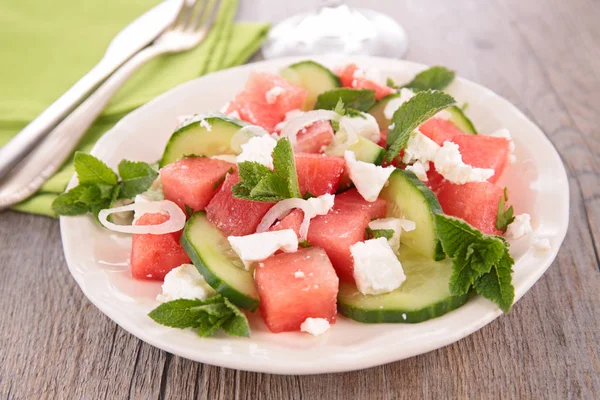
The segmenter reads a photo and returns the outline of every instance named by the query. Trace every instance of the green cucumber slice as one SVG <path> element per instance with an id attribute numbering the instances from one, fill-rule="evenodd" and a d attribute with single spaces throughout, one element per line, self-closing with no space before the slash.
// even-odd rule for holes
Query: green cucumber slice
<path id="1" fill-rule="evenodd" d="M 241 261 L 231 247 L 226 237 L 215 227 L 209 222 L 204 212 L 198 210 L 187 222 L 181 237 L 181 245 L 189 256 L 196 267 L 207 283 L 219 293 L 230 300 L 235 305 L 252 311 L 256 310 L 260 302 L 251 271 L 245 270 Z"/>
<path id="2" fill-rule="evenodd" d="M 380 196 L 387 201 L 387 217 L 407 218 L 416 223 L 416 229 L 409 232 L 403 232 L 401 236 L 401 242 L 407 245 L 426 257 L 439 261 L 445 257 L 435 226 L 434 214 L 443 213 L 440 205 L 434 193 L 410 171 L 396 169 L 389 178 L 388 183 L 383 189 Z"/>
<path id="3" fill-rule="evenodd" d="M 452 106 L 446 109 L 451 115 L 450 121 L 452 121 L 462 132 L 472 134 L 477 134 L 477 131 L 474 126 L 471 120 L 466 116 L 464 112 L 460 107 L 456 106 Z"/>
<path id="4" fill-rule="evenodd" d="M 378 165 L 382 163 L 385 153 L 385 149 L 370 140 L 360 136 L 358 138 L 358 142 L 348 147 L 348 151 L 349 150 L 354 152 L 357 160 L 360 161 L 372 163 Z"/>
<path id="5" fill-rule="evenodd" d="M 304 111 L 312 110 L 316 102 L 318 95 L 322 93 L 341 86 L 341 82 L 338 76 L 326 67 L 313 61 L 308 60 L 295 63 L 283 69 L 280 73 L 285 79 L 292 83 L 304 88 L 309 92 L 303 106 Z"/>
<path id="6" fill-rule="evenodd" d="M 209 156 L 227 154 L 236 154 L 230 145 L 231 137 L 241 128 L 248 123 L 232 118 L 220 113 L 215 113 L 204 117 L 200 120 L 188 124 L 177 129 L 172 135 L 167 144 L 159 164 L 161 168 L 188 155 L 205 156 Z M 210 131 L 205 125 L 203 121 L 210 125 Z"/>
<path id="7" fill-rule="evenodd" d="M 419 255 L 415 251 L 405 247 L 401 247 L 399 260 L 408 279 L 397 289 L 389 293 L 378 295 L 362 295 L 353 284 L 341 283 L 338 298 L 338 309 L 341 314 L 357 321 L 367 323 L 416 323 L 440 316 L 463 305 L 467 300 L 468 294 L 457 296 L 449 294 L 449 281 L 452 270 L 450 259 L 437 262 Z"/>
<path id="8" fill-rule="evenodd" d="M 400 96 L 400 93 L 393 93 L 377 101 L 368 111 L 376 120 L 381 131 L 389 128 L 390 120 L 385 117 L 384 111 L 388 102 L 392 99 Z M 471 134 L 478 134 L 471 120 L 466 116 L 461 108 L 457 106 L 452 106 L 446 109 L 450 114 L 451 116 L 449 120 L 453 122 L 461 131 Z"/>

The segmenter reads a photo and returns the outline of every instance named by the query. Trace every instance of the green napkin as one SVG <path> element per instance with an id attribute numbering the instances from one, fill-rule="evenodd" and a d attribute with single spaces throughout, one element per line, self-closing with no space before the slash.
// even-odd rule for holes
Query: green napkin
<path id="1" fill-rule="evenodd" d="M 0 45 L 3 55 L 0 65 L 0 146 L 4 144 L 96 64 L 112 39 L 123 27 L 159 2 L 158 0 L 102 0 L 56 0 L 45 2 L 37 0 L 0 0 Z M 78 145 L 78 150 L 89 151 L 98 138 L 129 112 L 176 85 L 210 72 L 244 63 L 260 46 L 268 31 L 268 23 L 233 23 L 239 0 L 223 0 L 214 26 L 203 43 L 189 52 L 162 56 L 150 62 L 137 72 L 118 93 Z M 54 216 L 50 206 L 55 197 L 63 191 L 73 171 L 72 165 L 69 161 L 58 173 L 47 182 L 37 194 L 13 208 L 25 212 Z"/>

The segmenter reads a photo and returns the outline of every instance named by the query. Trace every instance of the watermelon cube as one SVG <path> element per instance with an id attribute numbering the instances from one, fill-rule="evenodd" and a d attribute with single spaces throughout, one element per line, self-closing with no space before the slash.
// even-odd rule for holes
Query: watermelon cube
<path id="1" fill-rule="evenodd" d="M 368 209 L 354 206 L 349 208 L 337 209 L 332 210 L 328 214 L 316 217 L 311 220 L 307 239 L 310 244 L 324 249 L 332 263 L 340 280 L 354 284 L 353 269 L 354 271 L 354 262 L 350 250 L 350 246 L 360 241 L 364 241 L 366 235 L 365 230 L 371 220 L 371 217 Z"/>
<path id="2" fill-rule="evenodd" d="M 179 160 L 162 168 L 160 172 L 164 195 L 166 199 L 174 202 L 185 211 L 185 206 L 191 207 L 194 211 L 203 210 L 216 193 L 220 182 L 230 169 L 235 167 L 235 165 L 221 160 L 199 157 L 191 157 Z"/>
<path id="3" fill-rule="evenodd" d="M 493 183 L 497 182 L 506 168 L 510 163 L 509 157 L 510 155 L 510 141 L 504 138 L 481 135 L 462 135 L 453 137 L 451 141 L 458 145 L 464 163 L 479 168 L 489 168 L 494 169 L 495 174 L 487 180 Z"/>
<path id="4" fill-rule="evenodd" d="M 261 126 L 270 132 L 274 131 L 276 125 L 285 119 L 285 114 L 292 110 L 299 109 L 303 106 L 307 93 L 306 89 L 293 84 L 278 75 L 265 72 L 253 72 L 250 75 L 243 91 L 241 92 L 230 102 L 226 112 L 230 113 L 236 110 L 241 119 L 256 125 Z"/>
<path id="5" fill-rule="evenodd" d="M 165 275 L 173 269 L 183 264 L 190 262 L 190 259 L 180 244 L 180 239 L 182 231 L 159 235 L 147 234 L 134 234 L 132 238 L 131 265 L 131 271 L 133 278 L 144 280 L 163 280 Z M 144 214 L 137 220 L 136 225 L 155 225 L 160 224 L 168 220 L 169 216 L 159 213 Z"/>
<path id="6" fill-rule="evenodd" d="M 339 76 L 343 86 L 358 89 L 367 89 L 375 91 L 375 96 L 377 100 L 395 92 L 395 90 L 389 87 L 368 79 L 364 76 L 360 76 L 355 72 L 359 70 L 356 64 L 349 64 L 339 71 Z"/>
<path id="7" fill-rule="evenodd" d="M 367 202 L 358 192 L 355 188 L 354 188 L 337 195 L 336 194 L 334 208 L 338 210 L 358 209 L 366 212 L 370 220 L 378 218 L 383 218 L 386 216 L 387 206 L 386 200 L 379 198 L 374 202 Z"/>
<path id="8" fill-rule="evenodd" d="M 233 197 L 232 187 L 240 181 L 238 173 L 228 174 L 220 189 L 205 208 L 208 220 L 214 225 L 222 231 L 225 236 L 243 236 L 255 233 L 257 227 L 266 213 L 275 204 L 270 202 L 259 202 L 240 199 Z"/>
<path id="9" fill-rule="evenodd" d="M 300 227 L 302 223 L 304 216 L 303 211 L 299 209 L 295 209 L 282 219 L 269 228 L 269 231 L 277 231 L 281 230 L 290 229 L 294 230 L 297 236 L 300 237 Z"/>
<path id="10" fill-rule="evenodd" d="M 442 146 L 445 141 L 454 141 L 454 138 L 461 136 L 478 136 L 476 135 L 468 135 L 463 132 L 451 121 L 439 118 L 431 118 L 419 127 L 419 131 L 434 141 L 439 145 Z"/>
<path id="11" fill-rule="evenodd" d="M 299 185 L 301 193 L 304 195 L 307 191 L 316 196 L 334 193 L 338 190 L 339 184 L 345 168 L 345 161 L 342 157 L 327 156 L 323 154 L 296 154 L 295 159 Z"/>
<path id="12" fill-rule="evenodd" d="M 326 147 L 333 141 L 334 132 L 330 122 L 328 121 L 317 121 L 301 131 L 297 134 L 296 143 L 293 150 L 297 153 L 323 153 L 325 147 Z"/>
<path id="13" fill-rule="evenodd" d="M 287 331 L 299 331 L 302 323 L 308 318 L 325 318 L 331 323 L 335 322 L 337 310 L 337 296 L 339 288 L 339 280 L 327 255 L 323 249 L 316 247 L 312 247 L 299 250 L 293 253 L 284 253 L 272 256 L 260 263 L 255 270 L 255 280 L 260 299 L 260 311 L 270 331 L 276 333 Z"/>
<path id="14" fill-rule="evenodd" d="M 456 185 L 444 180 L 438 189 L 437 197 L 444 213 L 464 220 L 476 228 L 487 234 L 494 234 L 498 235 L 502 233 L 495 226 L 499 201 L 503 194 L 503 188 L 489 182 L 472 182 L 461 185 Z"/>

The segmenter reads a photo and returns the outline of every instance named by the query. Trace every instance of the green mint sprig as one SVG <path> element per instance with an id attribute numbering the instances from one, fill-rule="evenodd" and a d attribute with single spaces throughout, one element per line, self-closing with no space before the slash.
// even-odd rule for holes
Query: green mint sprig
<path id="1" fill-rule="evenodd" d="M 233 186 L 232 191 L 234 197 L 253 201 L 270 202 L 278 201 L 289 198 L 301 198 L 293 150 L 291 144 L 287 138 L 282 138 L 278 142 L 273 151 L 273 159 L 274 171 L 257 162 L 244 161 L 238 164 L 238 170 L 240 178 L 240 182 Z"/>
<path id="2" fill-rule="evenodd" d="M 374 239 L 383 237 L 384 238 L 388 239 L 388 240 L 392 238 L 394 234 L 394 230 L 392 229 L 376 229 L 366 228 L 366 235 L 367 239 Z"/>
<path id="3" fill-rule="evenodd" d="M 510 312 L 514 299 L 514 288 L 512 284 L 512 268 L 514 261 L 510 255 L 508 243 L 501 237 L 484 234 L 461 219 L 441 214 L 434 214 L 436 229 L 444 251 L 452 260 L 452 271 L 449 286 L 451 294 L 462 295 L 467 293 L 473 288 L 479 294 L 495 303 L 506 313 Z"/>
<path id="4" fill-rule="evenodd" d="M 58 215 L 68 216 L 81 215 L 90 212 L 96 214 L 101 210 L 108 207 L 119 199 L 130 199 L 141 193 L 145 192 L 152 184 L 159 174 L 149 163 L 123 160 L 119 163 L 118 170 L 121 177 L 120 182 L 116 173 L 103 162 L 97 158 L 89 154 L 81 152 L 76 152 L 74 158 L 74 167 L 79 181 L 79 185 L 60 195 L 52 202 L 52 209 Z"/>
<path id="5" fill-rule="evenodd" d="M 340 100 L 346 105 L 346 108 L 350 108 L 359 111 L 368 111 L 375 103 L 375 93 L 373 90 L 363 89 L 339 88 L 321 93 L 318 97 L 314 109 L 335 110 L 336 106 Z"/>
<path id="6" fill-rule="evenodd" d="M 411 132 L 418 128 L 419 126 L 440 111 L 454 104 L 455 100 L 452 96 L 440 91 L 433 91 L 429 90 L 418 93 L 408 101 L 402 104 L 394 113 L 388 130 L 387 143 L 389 147 L 386 156 L 387 160 L 391 161 L 398 155 L 401 149 L 405 148 L 409 139 Z"/>
<path id="7" fill-rule="evenodd" d="M 444 90 L 455 78 L 455 72 L 443 66 L 434 66 L 428 69 L 427 69 L 416 75 L 414 79 L 408 83 L 403 86 L 409 88 L 415 91 L 432 90 Z"/>
<path id="8" fill-rule="evenodd" d="M 513 206 L 512 205 L 506 209 L 506 201 L 508 201 L 508 190 L 505 186 L 504 191 L 504 195 L 500 199 L 498 204 L 498 208 L 496 220 L 495 224 L 497 229 L 504 233 L 505 233 L 508 227 L 515 219 Z"/>
<path id="9" fill-rule="evenodd" d="M 250 330 L 247 318 L 242 311 L 241 311 L 226 298 L 220 295 L 215 296 L 204 300 L 194 299 L 179 299 L 161 304 L 149 313 L 148 316 L 159 324 L 179 329 L 192 328 L 196 329 L 199 336 L 204 337 L 213 336 L 220 328 L 230 336 L 249 337 Z"/>

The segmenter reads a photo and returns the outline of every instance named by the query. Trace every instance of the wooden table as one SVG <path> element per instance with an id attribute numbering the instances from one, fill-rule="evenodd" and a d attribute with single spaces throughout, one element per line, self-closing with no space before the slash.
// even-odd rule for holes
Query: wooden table
<path id="1" fill-rule="evenodd" d="M 275 399 L 434 398 L 590 398 L 600 396 L 600 280 L 598 255 L 600 238 L 600 29 L 600 3 L 593 0 L 550 0 L 426 1 L 390 0 L 377 2 L 353 1 L 349 4 L 377 8 L 401 21 L 410 36 L 409 60 L 449 66 L 464 77 L 483 84 L 513 102 L 544 130 L 561 154 L 569 173 L 571 193 L 571 226 L 555 263 L 507 317 L 503 316 L 471 336 L 445 348 L 407 360 L 356 372 L 315 376 L 282 376 L 243 372 L 190 362 L 147 345 L 118 327 L 87 301 L 69 274 L 63 257 L 58 222 L 47 218 L 8 212 L 0 213 L 0 399 L 104 399 L 271 398 Z M 246 0 L 239 11 L 242 18 L 278 20 L 305 6 L 285 2 Z"/>

